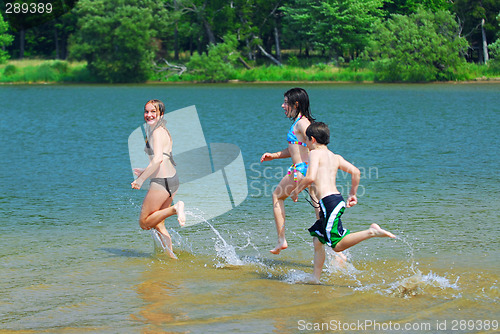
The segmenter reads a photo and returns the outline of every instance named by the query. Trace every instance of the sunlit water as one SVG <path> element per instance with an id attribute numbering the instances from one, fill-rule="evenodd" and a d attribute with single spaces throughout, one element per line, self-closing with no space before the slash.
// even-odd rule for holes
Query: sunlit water
<path id="1" fill-rule="evenodd" d="M 362 169 L 359 203 L 342 217 L 345 225 L 352 231 L 362 230 L 374 221 L 399 236 L 396 240 L 377 238 L 366 241 L 346 251 L 347 262 L 341 261 L 329 250 L 320 285 L 306 284 L 312 271 L 313 246 L 306 229 L 314 223 L 314 212 L 302 195 L 298 203 L 286 202 L 288 248 L 277 257 L 269 253 L 276 241 L 270 194 L 291 163 L 288 159 L 259 164 L 261 153 L 278 151 L 286 147 L 285 135 L 290 125 L 280 107 L 286 85 L 46 86 L 0 86 L 1 189 L 0 200 L 0 331 L 129 333 L 144 332 L 262 333 L 395 331 L 416 332 L 493 332 L 498 327 L 500 206 L 500 181 L 498 177 L 500 112 L 498 84 L 431 85 L 304 85 L 310 95 L 314 117 L 331 125 L 332 141 L 329 147 Z M 248 180 L 248 196 L 243 203 L 226 214 L 207 221 L 198 207 L 186 207 L 187 219 L 199 219 L 200 223 L 180 229 L 174 217 L 167 220 L 178 260 L 171 260 L 151 233 L 140 229 L 136 221 L 145 192 L 130 189 L 131 175 L 127 145 L 128 135 L 142 123 L 143 103 L 153 97 L 166 101 L 168 112 L 195 104 L 208 143 L 233 143 L 241 148 Z M 339 184 L 344 193 L 348 191 L 348 175 L 339 174 Z M 200 193 L 210 191 L 199 184 Z"/>

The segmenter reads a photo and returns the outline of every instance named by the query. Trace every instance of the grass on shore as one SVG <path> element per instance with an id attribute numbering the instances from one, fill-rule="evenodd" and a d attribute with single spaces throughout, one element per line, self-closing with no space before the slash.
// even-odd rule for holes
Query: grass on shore
<path id="1" fill-rule="evenodd" d="M 0 83 L 36 83 L 59 82 L 93 82 L 93 81 L 87 70 L 85 62 L 71 62 L 60 60 L 22 59 L 24 60 L 11 60 L 4 64 L 0 64 Z"/>
<path id="2" fill-rule="evenodd" d="M 317 64 L 308 67 L 292 66 L 280 66 L 265 65 L 257 66 L 251 69 L 237 68 L 227 77 L 227 81 L 258 82 L 301 81 L 312 82 L 374 82 L 375 72 L 365 68 L 357 69 L 349 67 L 338 67 L 328 64 Z M 0 83 L 61 83 L 65 82 L 82 83 L 93 83 L 98 81 L 88 72 L 86 62 L 71 62 L 60 60 L 23 59 L 25 60 L 11 60 L 4 64 L 0 64 Z M 467 64 L 465 80 L 498 80 L 500 76 L 500 67 L 497 63 L 490 65 Z M 174 75 L 166 76 L 152 75 L 149 82 L 208 82 L 207 77 L 202 75 L 186 72 L 182 76 Z"/>
<path id="3" fill-rule="evenodd" d="M 264 66 L 255 67 L 251 69 L 239 68 L 235 69 L 227 78 L 228 81 L 255 82 L 285 82 L 294 81 L 323 82 L 372 82 L 374 79 L 374 73 L 366 69 L 354 71 L 329 65 L 316 65 L 306 68 L 288 66 L 284 66 L 262 65 Z M 211 80 L 204 74 L 198 74 L 184 73 L 182 76 L 174 75 L 163 77 L 158 76 L 153 78 L 154 81 L 167 82 L 208 82 Z"/>

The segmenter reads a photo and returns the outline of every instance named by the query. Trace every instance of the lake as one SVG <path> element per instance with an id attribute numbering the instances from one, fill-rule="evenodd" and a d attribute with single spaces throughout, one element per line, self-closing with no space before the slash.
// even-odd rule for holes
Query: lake
<path id="1" fill-rule="evenodd" d="M 50 332 L 143 333 L 164 332 L 242 333 L 353 332 L 440 332 L 459 333 L 498 331 L 500 210 L 499 146 L 500 110 L 500 83 L 404 85 L 366 84 L 68 85 L 0 85 L 1 190 L 0 201 L 0 332 Z M 314 211 L 302 194 L 297 204 L 286 200 L 288 249 L 277 256 L 268 252 L 277 243 L 270 195 L 291 164 L 290 159 L 259 163 L 261 154 L 286 149 L 286 133 L 292 122 L 285 118 L 281 106 L 284 92 L 297 85 L 308 90 L 313 117 L 330 125 L 331 137 L 329 148 L 360 168 L 362 174 L 357 205 L 343 215 L 343 224 L 352 231 L 361 230 L 376 222 L 399 237 L 395 240 L 374 237 L 347 250 L 348 263 L 340 266 L 329 251 L 320 286 L 301 283 L 312 270 L 313 245 L 307 230 L 315 221 Z M 242 160 L 236 182 L 226 167 L 221 191 L 201 179 L 183 183 L 175 200 L 186 200 L 188 227 L 180 228 L 174 216 L 166 220 L 179 260 L 170 260 L 155 246 L 151 232 L 139 229 L 138 217 L 145 190 L 131 190 L 132 178 L 128 139 L 132 132 L 143 124 L 143 104 L 154 97 L 163 100 L 169 113 L 194 105 L 205 142 L 233 144 Z M 167 124 L 172 130 L 184 126 L 174 137 L 174 154 L 201 137 L 193 118 Z M 350 177 L 339 172 L 338 183 L 344 194 L 348 193 Z M 223 182 L 234 191 L 229 199 Z M 237 200 L 236 188 L 243 189 L 243 197 Z M 219 215 L 207 213 L 205 207 L 213 208 Z M 212 157 L 213 170 L 219 159 Z"/>

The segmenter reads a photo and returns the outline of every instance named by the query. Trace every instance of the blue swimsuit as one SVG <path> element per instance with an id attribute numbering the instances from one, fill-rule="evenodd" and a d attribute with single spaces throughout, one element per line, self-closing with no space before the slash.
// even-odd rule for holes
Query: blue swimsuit
<path id="1" fill-rule="evenodd" d="M 288 174 L 289 176 L 292 172 L 294 175 L 294 181 L 297 182 L 298 180 L 297 176 L 297 172 L 299 172 L 303 175 L 305 176 L 307 172 L 307 168 L 308 166 L 307 162 L 299 162 L 301 163 L 293 164 L 291 165 L 288 170 Z M 297 137 L 294 132 L 294 128 L 297 123 L 301 118 L 303 116 L 301 116 L 292 124 L 287 134 L 287 140 L 289 144 L 296 144 L 304 146 L 307 146 L 307 144 L 302 142 L 299 142 Z"/>
<path id="2" fill-rule="evenodd" d="M 287 134 L 287 140 L 289 144 L 296 144 L 304 146 L 308 146 L 305 144 L 307 143 L 299 142 L 293 130 L 298 121 L 302 118 L 302 116 L 298 118 L 297 119 L 291 126 Z"/>

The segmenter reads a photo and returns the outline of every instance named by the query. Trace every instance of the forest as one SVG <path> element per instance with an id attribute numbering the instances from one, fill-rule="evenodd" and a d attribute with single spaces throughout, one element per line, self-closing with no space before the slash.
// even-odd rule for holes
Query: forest
<path id="1" fill-rule="evenodd" d="M 48 81 L 64 81 L 117 83 L 159 81 L 225 82 L 230 80 L 251 81 L 277 81 L 281 80 L 411 82 L 470 80 L 479 76 L 500 77 L 500 0 L 190 0 L 95 0 L 25 1 L 0 1 L 0 81 L 37 81 L 37 75 Z M 35 68 L 21 68 L 22 60 L 39 60 Z"/>

